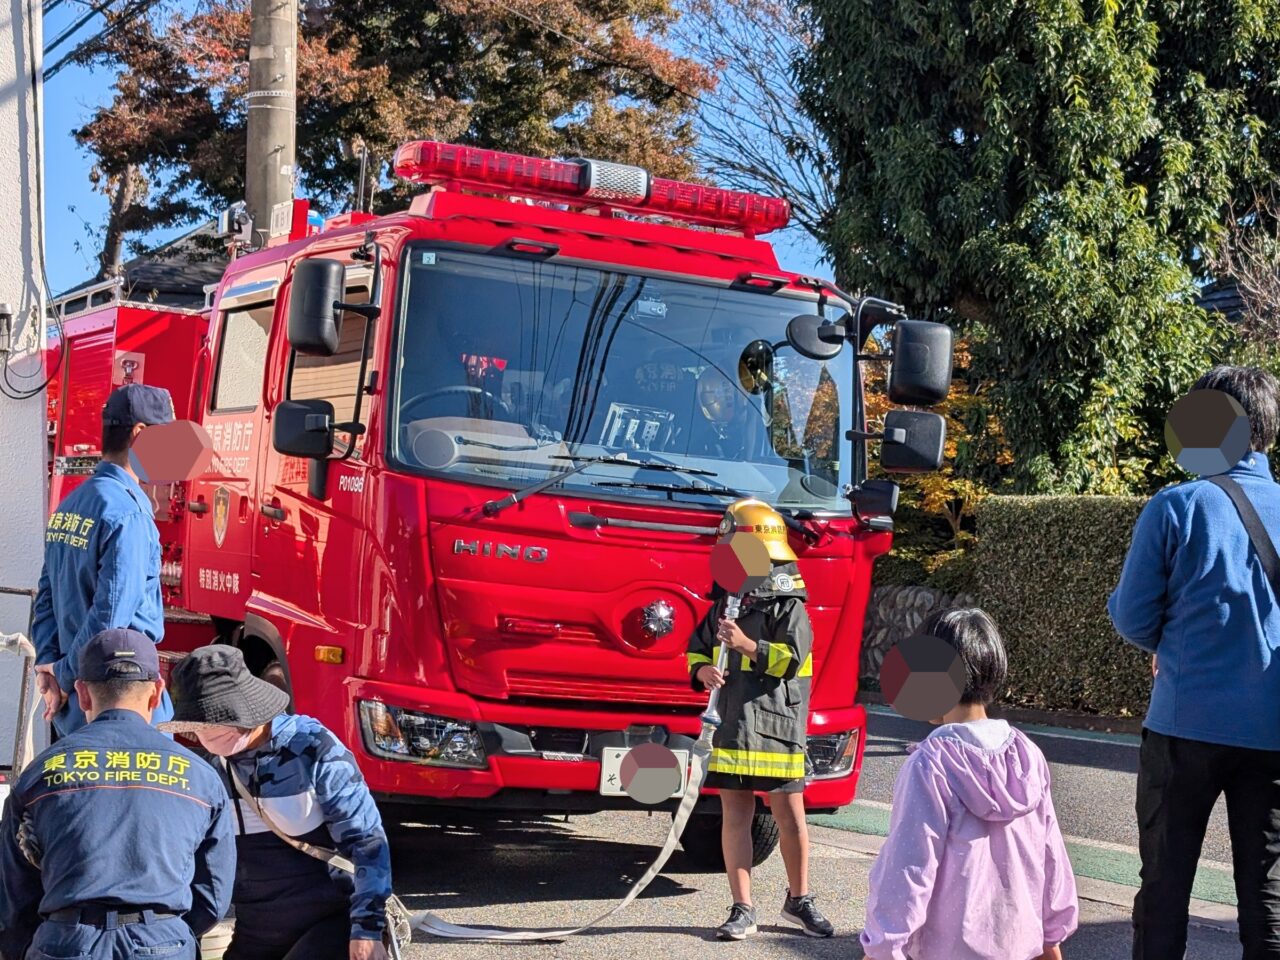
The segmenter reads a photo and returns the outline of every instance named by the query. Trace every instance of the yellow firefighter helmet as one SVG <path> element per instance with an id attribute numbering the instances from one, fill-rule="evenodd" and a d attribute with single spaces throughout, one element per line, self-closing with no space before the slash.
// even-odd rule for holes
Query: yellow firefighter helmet
<path id="1" fill-rule="evenodd" d="M 718 535 L 722 537 L 736 533 L 751 534 L 765 544 L 770 558 L 778 562 L 789 562 L 797 559 L 788 542 L 787 531 L 783 518 L 772 506 L 758 499 L 746 498 L 732 503 L 727 509 L 718 530 Z"/>

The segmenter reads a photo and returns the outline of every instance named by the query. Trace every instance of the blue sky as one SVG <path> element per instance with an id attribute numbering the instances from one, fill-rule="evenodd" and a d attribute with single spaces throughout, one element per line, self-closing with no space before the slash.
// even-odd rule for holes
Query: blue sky
<path id="1" fill-rule="evenodd" d="M 107 198 L 94 190 L 90 180 L 92 158 L 76 144 L 71 132 L 88 120 L 96 108 L 110 101 L 114 76 L 110 71 L 67 66 L 45 85 L 45 141 L 47 250 L 46 255 L 50 287 L 57 294 L 96 274 L 98 242 L 85 227 L 101 230 L 109 208 Z M 829 275 L 830 267 L 822 263 L 819 248 L 801 229 L 791 228 L 769 237 L 775 244 L 783 267 L 796 272 Z M 45 43 L 84 14 L 83 1 L 62 3 L 44 19 Z M 87 24 L 79 34 L 45 57 L 48 66 L 102 26 L 100 18 Z M 159 231 L 147 241 L 161 243 L 184 230 Z"/>

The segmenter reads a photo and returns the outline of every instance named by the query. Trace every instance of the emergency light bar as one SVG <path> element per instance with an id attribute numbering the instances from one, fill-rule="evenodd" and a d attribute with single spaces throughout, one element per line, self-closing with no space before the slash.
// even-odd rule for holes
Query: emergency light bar
<path id="1" fill-rule="evenodd" d="M 547 160 L 431 141 L 412 141 L 401 146 L 395 155 L 394 170 L 401 179 L 431 185 L 450 184 L 491 192 L 503 189 L 513 194 L 581 206 L 606 206 L 635 213 L 666 216 L 699 225 L 738 229 L 749 235 L 765 233 L 788 225 L 791 205 L 783 199 L 652 177 L 643 168 L 586 159 L 563 161 Z"/>

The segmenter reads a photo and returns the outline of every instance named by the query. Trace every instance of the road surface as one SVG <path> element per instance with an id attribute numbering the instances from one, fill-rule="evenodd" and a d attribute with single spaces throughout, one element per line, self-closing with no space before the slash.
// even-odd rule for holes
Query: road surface
<path id="1" fill-rule="evenodd" d="M 756 871 L 756 902 L 761 913 L 761 935 L 743 944 L 714 943 L 711 932 L 727 912 L 728 896 L 722 876 L 697 872 L 680 852 L 644 896 L 602 929 L 564 941 L 513 945 L 443 941 L 419 935 L 407 957 L 474 960 L 514 956 L 548 958 L 644 957 L 701 960 L 711 951 L 740 958 L 861 958 L 856 939 L 863 919 L 868 875 L 887 819 L 893 779 L 908 746 L 929 728 L 878 710 L 873 716 L 859 804 L 833 817 L 814 818 L 812 884 L 823 910 L 837 925 L 838 936 L 830 941 L 812 940 L 775 921 L 786 880 L 778 854 Z M 571 926 L 606 910 L 644 870 L 664 838 L 670 819 L 637 812 L 571 818 L 489 819 L 436 812 L 391 830 L 396 887 L 411 909 L 429 909 L 454 923 L 516 928 Z M 1137 876 L 1133 806 L 1137 738 L 1026 727 L 1045 752 L 1053 770 L 1055 800 L 1069 843 L 1081 893 L 1082 928 L 1065 946 L 1066 960 L 1126 960 L 1130 955 L 1129 909 Z M 1221 810 L 1212 823 L 1194 909 L 1187 960 L 1224 960 L 1241 955 L 1233 929 L 1234 897 L 1220 861 L 1230 858 Z"/>

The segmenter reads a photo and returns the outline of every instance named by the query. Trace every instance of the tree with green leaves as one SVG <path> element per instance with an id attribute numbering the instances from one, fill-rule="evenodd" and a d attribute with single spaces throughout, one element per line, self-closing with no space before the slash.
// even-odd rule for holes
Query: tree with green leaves
<path id="1" fill-rule="evenodd" d="M 713 84 L 709 70 L 663 46 L 663 35 L 674 15 L 668 0 L 300 0 L 298 69 L 298 162 L 301 192 L 329 209 L 350 207 L 362 192 L 378 210 L 403 204 L 408 189 L 387 179 L 395 147 L 409 139 L 440 139 L 537 155 L 584 155 L 642 165 L 661 176 L 688 177 L 695 172 L 691 110 L 696 97 Z M 81 60 L 118 68 L 114 100 L 98 110 L 75 135 L 95 157 L 95 183 L 113 199 L 101 265 L 106 275 L 118 267 L 125 234 L 192 222 L 243 196 L 249 20 L 247 0 L 205 0 L 195 9 L 164 9 L 152 19 L 124 23 L 82 54 Z M 362 164 L 368 177 L 363 192 L 358 184 Z"/>
<path id="2" fill-rule="evenodd" d="M 900 299 L 918 314 L 949 321 L 973 343 L 972 375 L 983 380 L 1013 459 L 1006 469 L 959 449 L 960 469 L 980 480 L 1009 482 L 1016 490 L 1119 492 L 1152 488 L 1166 471 L 1161 424 L 1170 404 L 1211 361 L 1223 340 L 1220 326 L 1195 306 L 1193 279 L 1221 234 L 1229 204 L 1272 176 L 1280 158 L 1280 0 L 854 0 L 803 0 L 813 39 L 797 66 L 806 109 L 832 150 L 837 179 L 835 208 L 824 241 L 845 284 Z M 990 411 L 975 406 L 970 425 L 979 440 Z"/>

